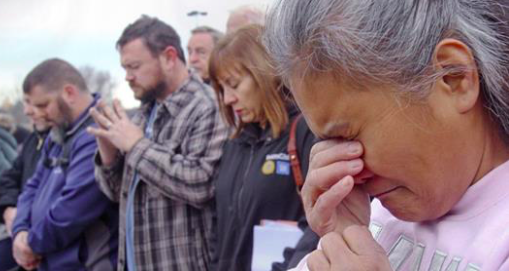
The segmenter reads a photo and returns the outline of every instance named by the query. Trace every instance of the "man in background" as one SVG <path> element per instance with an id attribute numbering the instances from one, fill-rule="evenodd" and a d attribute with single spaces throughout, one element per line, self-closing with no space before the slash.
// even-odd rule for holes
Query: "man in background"
<path id="1" fill-rule="evenodd" d="M 17 154 L 16 150 L 17 144 L 15 138 L 7 130 L 0 126 L 0 173 L 4 172 L 10 168 L 15 159 Z M 11 251 L 11 241 L 8 230 L 4 224 L 0 222 L 0 259 L 2 259 L 0 262 L 0 271 L 4 271 L 9 269 L 15 265 L 12 258 L 10 251 Z M 2 190 L 0 186 L 0 193 L 3 193 L 3 188 Z"/>
<path id="2" fill-rule="evenodd" d="M 33 106 L 28 101 L 28 99 L 25 95 L 23 102 L 24 114 L 31 120 L 34 130 L 23 143 L 23 147 L 14 162 L 11 168 L 1 173 L 0 178 L 0 215 L 0 225 L 4 225 L 8 234 L 5 238 L 0 238 L 0 259 L 2 259 L 0 266 L 0 271 L 9 270 L 14 267 L 16 263 L 12 255 L 12 240 L 10 237 L 12 230 L 12 226 L 17 210 L 16 206 L 18 197 L 21 193 L 27 181 L 33 174 L 41 154 L 44 141 L 49 131 L 50 126 L 44 119 L 36 116 L 35 115 Z"/>
<path id="3" fill-rule="evenodd" d="M 197 72 L 203 81 L 208 84 L 210 83 L 208 69 L 208 64 L 210 55 L 215 45 L 219 39 L 223 37 L 223 33 L 219 32 L 219 31 L 207 26 L 203 26 L 195 28 L 191 32 L 191 37 L 189 40 L 187 48 L 188 52 L 189 66 L 196 72 Z"/>
<path id="4" fill-rule="evenodd" d="M 28 103 L 33 106 L 35 116 L 45 120 L 51 127 L 50 138 L 44 143 L 41 159 L 34 174 L 27 183 L 17 202 L 17 212 L 12 231 L 14 257 L 19 265 L 28 270 L 36 268 L 41 271 L 48 270 L 114 270 L 116 266 L 118 219 L 118 208 L 100 190 L 94 178 L 93 156 L 97 148 L 95 138 L 84 129 L 94 123 L 89 115 L 90 108 L 96 104 L 99 97 L 90 93 L 82 76 L 75 67 L 63 60 L 54 58 L 46 60 L 35 67 L 27 76 L 23 84 L 23 90 Z"/>

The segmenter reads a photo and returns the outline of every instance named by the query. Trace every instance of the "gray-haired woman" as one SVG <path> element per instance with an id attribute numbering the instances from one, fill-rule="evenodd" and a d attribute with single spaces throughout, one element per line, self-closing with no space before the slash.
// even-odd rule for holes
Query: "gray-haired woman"
<path id="1" fill-rule="evenodd" d="M 322 238 L 320 247 L 298 266 L 300 270 L 509 270 L 509 90 L 509 74 L 508 1 L 480 0 L 280 0 L 269 17 L 265 42 L 277 63 L 278 70 L 286 80 L 311 129 L 325 140 L 313 147 L 309 171 L 303 191 L 303 199 L 309 223 Z M 370 206 L 368 196 L 376 198 Z"/>

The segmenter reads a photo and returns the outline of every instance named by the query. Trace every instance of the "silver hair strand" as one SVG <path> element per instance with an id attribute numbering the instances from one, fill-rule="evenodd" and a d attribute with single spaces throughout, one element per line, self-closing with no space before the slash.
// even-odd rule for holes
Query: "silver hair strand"
<path id="1" fill-rule="evenodd" d="M 298 66 L 311 73 L 330 72 L 348 80 L 360 82 L 378 82 L 398 86 L 401 91 L 412 93 L 419 97 L 425 97 L 429 88 L 424 87 L 435 81 L 437 77 L 447 73 L 464 70 L 466 67 L 449 67 L 445 71 L 437 72 L 432 64 L 435 47 L 442 40 L 448 38 L 456 39 L 466 44 L 472 52 L 481 78 L 481 89 L 486 107 L 503 129 L 505 134 L 509 136 L 509 14 L 508 1 L 503 0 L 279 0 L 270 11 L 266 19 L 266 30 L 264 42 L 275 62 L 278 73 L 287 81 Z"/>

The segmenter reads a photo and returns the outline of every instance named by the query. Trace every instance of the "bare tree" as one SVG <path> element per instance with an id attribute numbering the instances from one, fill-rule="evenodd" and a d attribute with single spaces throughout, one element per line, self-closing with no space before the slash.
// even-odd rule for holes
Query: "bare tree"
<path id="1" fill-rule="evenodd" d="M 109 101 L 112 99 L 112 91 L 116 84 L 108 71 L 98 70 L 91 66 L 86 65 L 79 68 L 80 73 L 82 74 L 90 90 L 94 93 L 99 93 L 104 100 Z"/>

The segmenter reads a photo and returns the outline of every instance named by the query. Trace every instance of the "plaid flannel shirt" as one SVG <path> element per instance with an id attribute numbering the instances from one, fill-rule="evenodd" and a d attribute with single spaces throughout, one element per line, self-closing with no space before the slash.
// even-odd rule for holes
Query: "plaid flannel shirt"
<path id="1" fill-rule="evenodd" d="M 134 249 L 137 271 L 152 270 L 209 270 L 210 260 L 210 242 L 214 212 L 213 201 L 214 193 L 212 179 L 216 164 L 221 157 L 223 144 L 227 137 L 227 129 L 221 118 L 215 97 L 210 87 L 201 82 L 195 75 L 191 75 L 188 81 L 175 92 L 170 95 L 158 109 L 154 124 L 154 140 L 143 138 L 124 156 L 120 155 L 113 165 L 107 168 L 101 165 L 100 156 L 96 153 L 96 178 L 103 192 L 111 199 L 120 203 L 119 257 L 118 270 L 125 271 L 126 207 L 128 192 L 136 170 L 140 179 L 134 198 Z M 139 112 L 133 117 L 133 122 L 144 128 L 152 105 L 146 104 L 141 107 Z"/>

